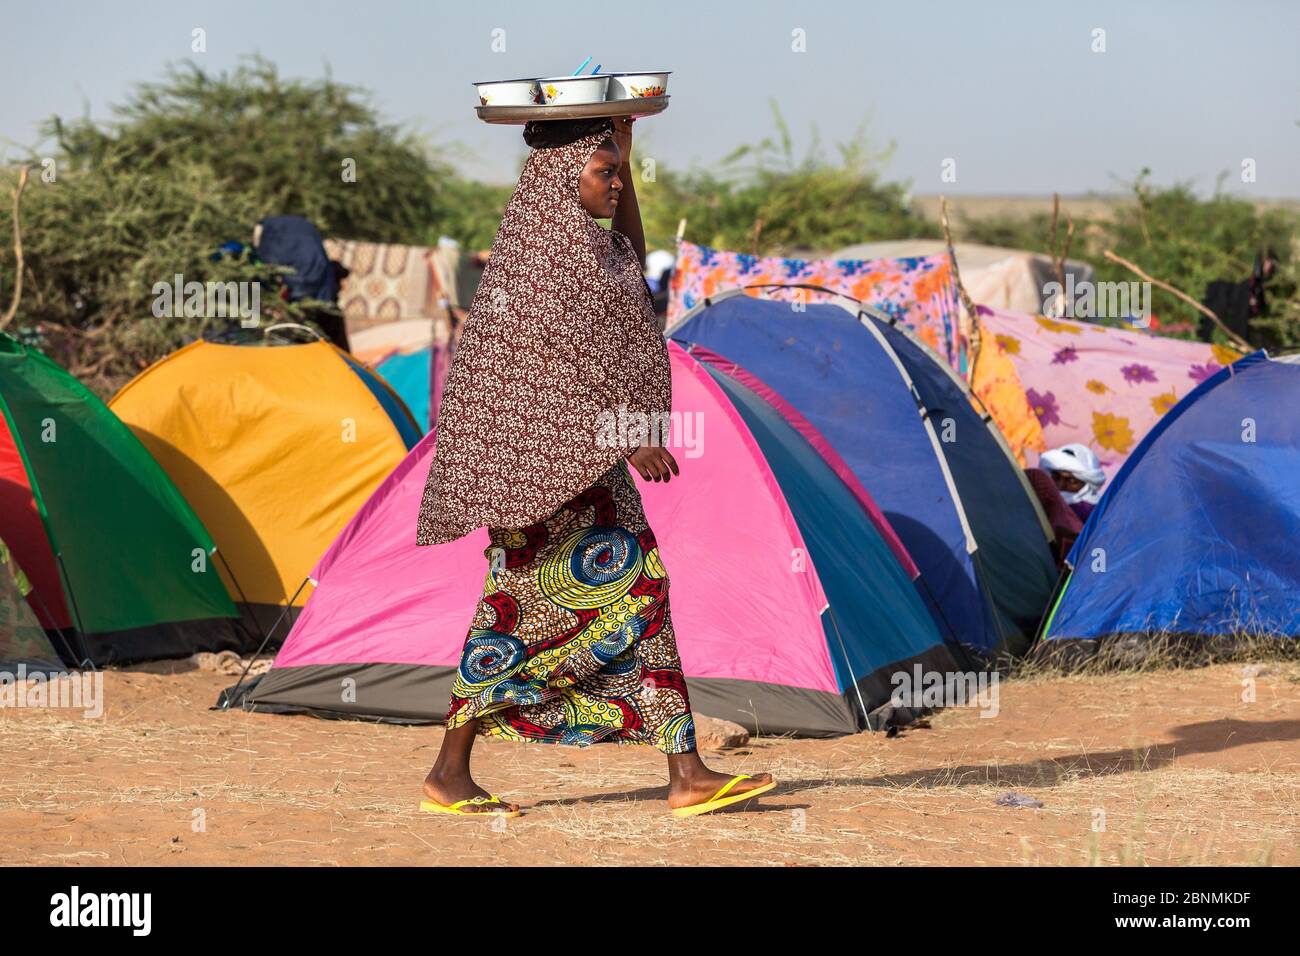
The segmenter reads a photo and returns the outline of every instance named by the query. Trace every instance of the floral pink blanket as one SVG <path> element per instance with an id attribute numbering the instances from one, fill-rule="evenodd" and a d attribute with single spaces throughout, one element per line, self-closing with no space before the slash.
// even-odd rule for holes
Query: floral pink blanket
<path id="1" fill-rule="evenodd" d="M 979 306 L 982 322 L 1003 352 L 1012 360 L 1050 448 L 1076 442 L 1090 446 L 1100 459 L 1110 478 L 1157 420 L 1201 381 L 1241 355 L 1230 348 L 1158 336 L 1139 331 L 988 309 Z"/>

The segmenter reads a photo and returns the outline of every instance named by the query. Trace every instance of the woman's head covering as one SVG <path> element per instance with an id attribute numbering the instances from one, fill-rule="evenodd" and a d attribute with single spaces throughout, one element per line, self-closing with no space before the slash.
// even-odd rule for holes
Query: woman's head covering
<path id="1" fill-rule="evenodd" d="M 1085 483 L 1085 487 L 1075 492 L 1062 492 L 1062 496 L 1069 505 L 1079 502 L 1095 503 L 1099 500 L 1106 476 L 1097 457 L 1085 444 L 1072 443 L 1043 453 L 1039 458 L 1038 466 L 1050 472 L 1064 472 L 1072 475 Z"/>
<path id="2" fill-rule="evenodd" d="M 573 141 L 532 149 L 497 233 L 454 358 L 435 425 L 436 446 L 418 519 L 417 544 L 432 545 L 455 539 L 481 526 L 519 528 L 542 520 L 597 480 L 634 449 L 607 441 L 610 416 L 644 414 L 652 420 L 671 411 L 671 383 L 666 344 L 658 327 L 636 252 L 625 235 L 603 227 L 582 207 L 578 178 L 592 153 L 608 138 L 612 125 L 606 120 Z"/>

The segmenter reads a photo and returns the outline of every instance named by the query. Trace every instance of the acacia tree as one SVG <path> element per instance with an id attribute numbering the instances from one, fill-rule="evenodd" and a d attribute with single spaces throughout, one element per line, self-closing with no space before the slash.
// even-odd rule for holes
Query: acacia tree
<path id="1" fill-rule="evenodd" d="M 223 241 L 250 241 L 253 224 L 268 214 L 300 214 L 316 222 L 323 234 L 392 242 L 424 242 L 461 204 L 451 169 L 414 136 L 382 121 L 363 92 L 330 79 L 303 81 L 280 78 L 273 64 L 254 56 L 230 71 L 213 76 L 191 63 L 169 67 L 162 82 L 140 84 L 105 124 L 52 117 L 41 130 L 52 149 L 34 150 L 26 160 L 35 173 L 23 198 L 21 221 L 25 264 L 23 296 L 10 330 L 34 342 L 103 394 L 195 335 L 206 319 L 153 315 L 154 285 L 182 274 L 186 281 L 221 282 L 268 278 L 268 268 L 212 254 Z M 7 243 L 0 253 L 0 289 L 13 290 L 15 258 Z M 271 320 L 296 317 L 297 308 L 264 295 L 263 315 Z"/>
<path id="2" fill-rule="evenodd" d="M 1292 208 L 1265 208 L 1217 189 L 1209 198 L 1199 198 L 1188 183 L 1153 189 L 1149 182 L 1150 170 L 1144 169 L 1129 186 L 1129 198 L 1117 204 L 1109 215 L 1077 220 L 1069 256 L 1093 263 L 1099 281 L 1128 282 L 1138 278 L 1126 268 L 1103 257 L 1108 249 L 1140 266 L 1146 272 L 1200 301 L 1211 280 L 1244 281 L 1250 276 L 1256 254 L 1271 248 L 1279 258 L 1280 270 L 1267 286 L 1269 316 L 1251 319 L 1247 339 L 1253 345 L 1276 350 L 1300 346 L 1300 269 L 1294 237 L 1300 219 Z M 1049 254 L 1050 217 L 1046 212 L 1024 217 L 994 217 L 965 220 L 959 231 L 962 240 L 1019 248 Z M 1195 307 L 1156 287 L 1152 294 L 1152 310 L 1160 317 L 1162 333 L 1180 329 L 1182 337 L 1191 337 L 1202 319 Z"/>

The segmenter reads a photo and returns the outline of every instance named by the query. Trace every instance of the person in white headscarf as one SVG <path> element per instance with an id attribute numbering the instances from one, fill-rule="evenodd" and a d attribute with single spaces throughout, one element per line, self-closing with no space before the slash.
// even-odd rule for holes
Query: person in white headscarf
<path id="1" fill-rule="evenodd" d="M 1060 491 L 1063 499 L 1082 520 L 1086 519 L 1100 498 L 1106 476 L 1096 455 L 1085 444 L 1073 443 L 1045 452 L 1040 456 L 1038 466 L 1049 473 Z"/>

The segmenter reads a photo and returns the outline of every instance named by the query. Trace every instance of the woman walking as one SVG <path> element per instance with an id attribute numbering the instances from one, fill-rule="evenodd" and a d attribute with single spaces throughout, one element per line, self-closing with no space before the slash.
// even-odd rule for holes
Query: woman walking
<path id="1" fill-rule="evenodd" d="M 531 151 L 500 225 L 449 376 L 436 424 L 436 448 L 418 520 L 417 544 L 433 546 L 487 526 L 489 567 L 453 686 L 443 746 L 425 781 L 422 808 L 432 812 L 519 815 L 519 808 L 475 784 L 469 760 L 476 735 L 581 745 L 604 741 L 651 744 L 668 756 L 669 805 L 677 815 L 691 815 L 746 800 L 776 786 L 768 774 L 730 776 L 708 770 L 695 748 L 694 724 L 670 615 L 669 579 L 628 466 L 650 481 L 668 481 L 680 471 L 660 439 L 610 441 L 606 424 L 613 419 L 655 422 L 672 410 L 668 354 L 641 269 L 646 250 L 630 172 L 631 120 L 600 120 L 528 123 L 523 133 Z M 614 226 L 608 231 L 595 220 L 609 217 Z"/>

